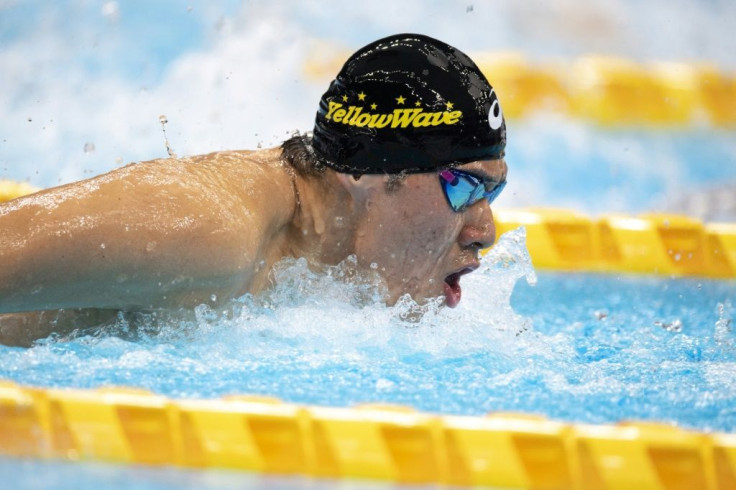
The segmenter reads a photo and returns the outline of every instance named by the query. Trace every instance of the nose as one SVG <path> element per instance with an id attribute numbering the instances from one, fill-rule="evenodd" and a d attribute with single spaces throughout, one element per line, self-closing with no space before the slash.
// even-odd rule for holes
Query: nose
<path id="1" fill-rule="evenodd" d="M 496 228 L 491 207 L 485 200 L 481 200 L 465 210 L 464 215 L 465 220 L 458 239 L 460 245 L 464 248 L 472 248 L 479 250 L 490 247 L 495 242 Z"/>

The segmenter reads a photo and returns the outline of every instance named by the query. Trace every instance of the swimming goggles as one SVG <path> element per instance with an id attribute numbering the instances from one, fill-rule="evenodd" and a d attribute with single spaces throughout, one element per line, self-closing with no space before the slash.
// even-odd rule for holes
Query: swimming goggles
<path id="1" fill-rule="evenodd" d="M 448 203 L 454 212 L 461 212 L 479 200 L 485 198 L 490 205 L 498 196 L 506 185 L 506 180 L 496 183 L 490 190 L 486 190 L 486 180 L 471 173 L 452 168 L 439 171 L 439 177 L 440 183 Z"/>

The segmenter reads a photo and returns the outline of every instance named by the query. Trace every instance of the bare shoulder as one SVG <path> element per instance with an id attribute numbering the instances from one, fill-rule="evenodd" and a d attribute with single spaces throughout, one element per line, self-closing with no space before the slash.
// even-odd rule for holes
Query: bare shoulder
<path id="1" fill-rule="evenodd" d="M 177 206 L 187 206 L 198 215 L 214 213 L 222 220 L 228 220 L 231 226 L 251 226 L 256 222 L 262 226 L 275 226 L 290 219 L 295 203 L 290 175 L 280 158 L 280 148 L 255 151 L 225 151 L 180 158 L 166 158 L 134 163 L 87 181 L 85 186 L 93 190 L 104 187 L 107 195 L 131 192 L 136 194 L 138 200 L 149 196 L 159 210 L 165 209 L 167 204 L 176 198 Z"/>
<path id="2" fill-rule="evenodd" d="M 0 311 L 9 312 L 56 308 L 119 308 L 198 304 L 215 292 L 218 297 L 232 297 L 258 288 L 263 261 L 269 263 L 281 256 L 296 203 L 289 169 L 281 163 L 279 148 L 254 152 L 222 152 L 186 158 L 168 158 L 135 163 L 86 180 L 49 189 L 0 205 L 0 262 L 13 265 L 0 270 Z M 43 285 L 45 296 L 29 294 L 39 284 Z"/>
<path id="3" fill-rule="evenodd" d="M 253 211 L 282 210 L 290 214 L 295 205 L 290 171 L 280 159 L 281 150 L 277 148 L 257 151 L 226 151 L 197 156 L 190 159 L 192 171 L 206 180 L 206 184 L 217 188 L 245 204 L 248 209 Z"/>

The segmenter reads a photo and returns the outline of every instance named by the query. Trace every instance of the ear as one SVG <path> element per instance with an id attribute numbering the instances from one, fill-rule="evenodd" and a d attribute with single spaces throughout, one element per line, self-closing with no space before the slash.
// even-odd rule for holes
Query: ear
<path id="1" fill-rule="evenodd" d="M 336 172 L 337 179 L 343 187 L 352 197 L 355 202 L 363 202 L 378 191 L 385 188 L 385 184 L 387 177 L 384 175 L 363 175 L 357 180 L 350 174 Z"/>

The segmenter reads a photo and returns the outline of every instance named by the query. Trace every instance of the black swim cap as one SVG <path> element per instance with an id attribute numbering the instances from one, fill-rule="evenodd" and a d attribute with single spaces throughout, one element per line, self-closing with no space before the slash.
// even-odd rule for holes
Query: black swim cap
<path id="1" fill-rule="evenodd" d="M 459 50 L 433 38 L 416 34 L 399 34 L 376 41 L 359 50 L 349 58 L 320 101 L 313 136 L 313 146 L 318 156 L 330 167 L 339 172 L 356 174 L 417 173 L 479 160 L 503 157 L 506 140 L 506 126 L 497 96 L 485 77 L 471 59 Z"/>

